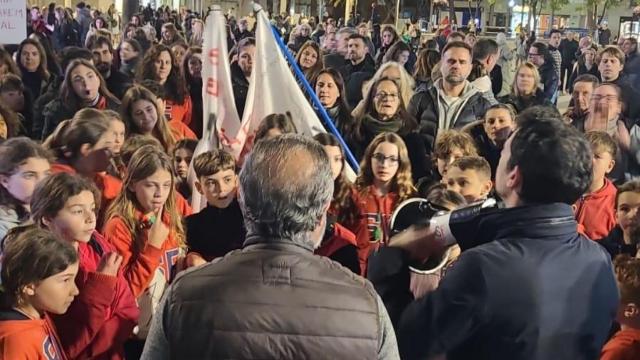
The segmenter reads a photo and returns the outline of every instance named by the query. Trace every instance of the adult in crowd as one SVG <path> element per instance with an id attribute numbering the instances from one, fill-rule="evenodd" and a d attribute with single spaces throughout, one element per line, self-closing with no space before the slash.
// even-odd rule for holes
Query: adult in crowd
<path id="1" fill-rule="evenodd" d="M 592 175 L 592 155 L 587 141 L 575 130 L 562 123 L 560 117 L 548 118 L 543 107 L 535 107 L 520 115 L 518 128 L 505 143 L 496 174 L 496 189 L 506 208 L 485 215 L 468 231 L 456 234 L 457 241 L 463 250 L 455 265 L 449 269 L 434 292 L 415 301 L 409 287 L 409 259 L 423 260 L 444 240 L 438 235 L 440 226 L 408 230 L 392 239 L 389 246 L 381 249 L 370 257 L 368 276 L 383 299 L 397 330 L 401 357 L 405 359 L 421 359 L 444 356 L 448 359 L 509 359 L 533 357 L 543 359 L 561 358 L 574 359 L 598 358 L 616 313 L 619 298 L 610 257 L 600 245 L 577 233 L 572 206 L 589 187 Z"/>
<path id="2" fill-rule="evenodd" d="M 381 26 L 381 45 L 378 51 L 375 55 L 375 65 L 379 67 L 382 63 L 385 55 L 390 48 L 398 41 L 400 41 L 400 38 L 395 28 L 392 24 L 386 24 Z"/>
<path id="3" fill-rule="evenodd" d="M 543 91 L 543 97 L 549 100 L 553 103 L 557 102 L 559 78 L 559 73 L 555 67 L 555 61 L 548 49 L 546 45 L 540 42 L 535 42 L 530 46 L 527 59 L 537 67 L 540 77 L 540 81 L 539 86 L 541 86 Z"/>
<path id="4" fill-rule="evenodd" d="M 460 128 L 482 117 L 490 104 L 467 80 L 471 71 L 472 57 L 472 49 L 465 43 L 461 41 L 455 41 L 446 45 L 443 50 L 440 71 L 443 77 L 436 81 L 433 87 L 424 90 L 420 89 L 415 93 L 408 106 L 408 112 L 419 122 L 419 131 L 425 142 L 426 150 L 432 151 L 438 131 L 453 128 Z"/>
<path id="5" fill-rule="evenodd" d="M 432 72 L 441 59 L 440 53 L 436 50 L 430 49 L 423 49 L 418 53 L 415 72 L 414 72 L 413 76 L 415 80 L 415 88 L 417 92 L 420 89 L 425 90 L 433 86 Z"/>
<path id="6" fill-rule="evenodd" d="M 321 104 L 325 109 L 342 136 L 344 137 L 350 134 L 354 122 L 351 114 L 351 110 L 346 101 L 346 95 L 344 86 L 344 82 L 340 74 L 337 70 L 329 68 L 322 70 L 318 75 L 314 87 Z"/>
<path id="7" fill-rule="evenodd" d="M 142 47 L 138 41 L 134 39 L 124 39 L 121 44 L 119 49 L 119 53 L 120 67 L 119 71 L 126 75 L 131 79 L 135 78 L 137 69 L 144 55 Z"/>
<path id="8" fill-rule="evenodd" d="M 172 51 L 165 45 L 160 44 L 153 47 L 146 53 L 141 66 L 141 70 L 139 74 L 139 81 L 148 80 L 152 80 L 157 81 L 164 89 L 165 112 L 166 119 L 170 121 L 181 122 L 189 126 L 192 120 L 192 104 L 191 99 L 187 90 L 185 79 L 180 67 L 176 61 Z"/>
<path id="9" fill-rule="evenodd" d="M 300 48 L 296 56 L 296 61 L 298 65 L 303 72 L 307 81 L 311 84 L 314 83 L 318 74 L 324 67 L 322 53 L 318 44 L 313 41 L 306 41 Z"/>
<path id="10" fill-rule="evenodd" d="M 499 103 L 508 104 L 513 107 L 517 114 L 532 106 L 538 105 L 553 106 L 550 100 L 545 97 L 542 90 L 537 86 L 540 82 L 540 76 L 535 65 L 529 62 L 523 62 L 517 68 L 510 95 L 499 98 Z"/>
<path id="11" fill-rule="evenodd" d="M 22 81 L 29 94 L 31 100 L 36 101 L 40 96 L 46 92 L 51 84 L 55 80 L 55 75 L 49 72 L 47 65 L 47 57 L 43 48 L 39 41 L 29 38 L 22 41 L 19 46 L 16 55 L 18 68 L 20 69 Z"/>
<path id="12" fill-rule="evenodd" d="M 608 27 L 608 22 L 606 21 L 602 21 L 602 22 L 598 27 L 598 33 L 597 31 L 598 39 L 598 44 L 601 46 L 607 46 L 611 44 L 611 31 Z"/>
<path id="13" fill-rule="evenodd" d="M 337 31 L 335 37 L 335 50 L 324 54 L 324 61 L 325 67 L 329 68 L 340 69 L 345 66 L 347 62 L 348 44 L 348 38 L 352 35 L 358 33 L 353 28 L 344 27 Z"/>
<path id="14" fill-rule="evenodd" d="M 622 97 L 624 105 L 623 112 L 624 117 L 630 121 L 637 121 L 640 117 L 640 102 L 637 100 L 640 99 L 640 92 L 636 91 L 630 82 L 628 77 L 624 76 L 622 71 L 625 65 L 625 55 L 617 46 L 608 46 L 600 51 L 596 60 L 598 64 L 598 69 L 601 76 L 601 82 L 609 82 L 619 86 L 622 92 Z"/>
<path id="15" fill-rule="evenodd" d="M 475 79 L 472 83 L 482 94 L 491 105 L 497 104 L 492 87 L 492 81 L 489 75 L 493 70 L 497 62 L 500 55 L 500 49 L 496 41 L 489 39 L 480 39 L 474 43 L 472 52 L 473 56 L 473 62 L 483 70 L 485 74 L 482 76 Z"/>
<path id="16" fill-rule="evenodd" d="M 94 38 L 89 41 L 87 48 L 92 52 L 94 65 L 99 71 L 105 81 L 108 90 L 119 99 L 122 99 L 126 91 L 132 84 L 132 80 L 126 75 L 118 70 L 113 68 L 114 50 L 111 42 L 108 38 L 99 36 Z"/>
<path id="17" fill-rule="evenodd" d="M 549 38 L 547 46 L 548 50 L 550 54 L 553 59 L 554 68 L 556 71 L 559 80 L 561 85 L 563 82 L 561 75 L 562 59 L 562 55 L 559 48 L 561 41 L 561 34 L 560 30 L 556 29 L 552 29 L 549 34 Z"/>
<path id="18" fill-rule="evenodd" d="M 54 50 L 59 52 L 66 47 L 71 46 L 79 46 L 79 35 L 74 28 L 74 20 L 69 12 L 66 11 L 64 7 L 59 6 L 54 9 L 55 17 L 55 24 L 52 38 Z"/>
<path id="19" fill-rule="evenodd" d="M 296 135 L 285 135 L 259 141 L 245 162 L 239 177 L 239 201 L 245 220 L 247 235 L 244 248 L 214 262 L 185 273 L 174 281 L 156 312 L 142 358 L 154 359 L 218 357 L 231 358 L 269 358 L 312 357 L 343 358 L 392 359 L 398 357 L 393 329 L 381 300 L 369 282 L 355 275 L 349 270 L 326 258 L 313 255 L 313 250 L 320 245 L 325 232 L 327 212 L 333 196 L 333 182 L 330 164 L 322 146 L 311 139 Z"/>
<path id="20" fill-rule="evenodd" d="M 596 50 L 591 47 L 583 49 L 577 61 L 574 65 L 573 70 L 569 79 L 567 88 L 569 92 L 573 92 L 573 87 L 576 80 L 579 76 L 589 74 L 594 76 L 600 79 L 600 74 L 598 70 L 598 66 L 596 63 Z"/>
<path id="21" fill-rule="evenodd" d="M 600 82 L 596 76 L 589 74 L 584 74 L 577 77 L 574 82 L 572 92 L 572 103 L 573 105 L 568 108 L 564 115 L 565 122 L 570 124 L 583 133 L 585 132 L 585 122 L 590 110 L 590 104 L 592 95 L 595 88 L 599 86 Z"/>
<path id="22" fill-rule="evenodd" d="M 232 84 L 235 102 L 241 120 L 243 115 L 248 92 L 250 76 L 253 69 L 253 63 L 255 56 L 256 47 L 254 38 L 245 38 L 237 44 L 238 56 L 238 60 L 232 63 L 230 67 Z"/>
<path id="23" fill-rule="evenodd" d="M 578 41 L 574 39 L 574 33 L 570 32 L 566 32 L 566 38 L 561 40 L 559 47 L 560 52 L 562 60 L 561 65 L 561 74 L 560 72 L 561 87 L 563 92 L 569 91 L 570 83 L 570 78 L 572 74 L 573 68 L 576 61 L 576 54 L 578 50 L 579 46 Z"/>
<path id="24" fill-rule="evenodd" d="M 624 40 L 621 50 L 622 49 L 625 55 L 625 65 L 623 71 L 624 74 L 629 77 L 629 81 L 637 88 L 638 88 L 637 84 L 636 84 L 638 76 L 640 76 L 640 56 L 638 53 L 638 40 L 634 37 L 629 37 Z"/>
<path id="25" fill-rule="evenodd" d="M 76 14 L 75 18 L 79 25 L 79 38 L 80 44 L 84 44 L 88 33 L 90 29 L 92 20 L 91 14 L 84 1 L 82 1 L 76 4 Z"/>
<path id="26" fill-rule="evenodd" d="M 348 48 L 347 57 L 349 61 L 346 65 L 341 68 L 340 71 L 344 79 L 347 92 L 348 102 L 351 107 L 355 107 L 362 98 L 362 86 L 365 80 L 370 79 L 374 74 L 376 70 L 375 62 L 369 53 L 363 36 L 358 34 L 349 35 L 348 42 Z"/>

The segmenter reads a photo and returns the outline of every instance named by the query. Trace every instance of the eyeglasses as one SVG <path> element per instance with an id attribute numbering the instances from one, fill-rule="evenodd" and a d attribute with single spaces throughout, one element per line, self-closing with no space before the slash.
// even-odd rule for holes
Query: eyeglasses
<path id="1" fill-rule="evenodd" d="M 395 165 L 399 163 L 399 159 L 395 156 L 386 156 L 380 153 L 376 153 L 372 155 L 372 159 L 373 159 L 380 164 L 384 164 L 386 162 L 384 161 L 389 161 L 390 165 Z"/>
<path id="2" fill-rule="evenodd" d="M 380 92 L 382 93 L 377 93 L 375 96 L 375 98 L 379 100 L 383 100 L 388 97 L 389 98 L 392 100 L 394 100 L 399 97 L 397 93 L 388 93 Z"/>

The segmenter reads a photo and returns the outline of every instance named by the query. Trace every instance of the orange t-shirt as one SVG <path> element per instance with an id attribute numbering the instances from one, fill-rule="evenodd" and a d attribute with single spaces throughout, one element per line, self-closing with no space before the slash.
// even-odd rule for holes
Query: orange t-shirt
<path id="1" fill-rule="evenodd" d="M 635 360 L 640 359 L 640 329 L 627 328 L 616 333 L 604 346 L 601 353 L 601 360 Z"/>
<path id="2" fill-rule="evenodd" d="M 196 134 L 184 123 L 180 121 L 174 120 L 169 120 L 168 123 L 173 136 L 176 141 L 181 141 L 179 140 L 187 139 L 198 140 Z"/>
<path id="3" fill-rule="evenodd" d="M 8 320 L 0 321 L 0 359 L 58 360 L 66 360 L 67 358 L 61 347 L 60 342 L 48 316 L 42 319 Z"/>
<path id="4" fill-rule="evenodd" d="M 186 96 L 183 103 L 181 104 L 176 103 L 172 100 L 165 100 L 165 116 L 167 120 L 172 121 L 178 121 L 188 125 L 192 122 L 192 102 L 190 97 Z"/>

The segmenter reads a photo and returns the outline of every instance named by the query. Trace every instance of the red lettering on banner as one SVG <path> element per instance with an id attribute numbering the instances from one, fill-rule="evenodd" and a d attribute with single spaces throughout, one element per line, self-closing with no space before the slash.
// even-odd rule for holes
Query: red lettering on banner
<path id="1" fill-rule="evenodd" d="M 208 56 L 210 61 L 213 66 L 217 66 L 218 64 L 219 53 L 219 49 L 217 48 L 212 48 L 214 49 L 210 49 Z"/>
<path id="2" fill-rule="evenodd" d="M 209 77 L 207 80 L 207 92 L 208 94 L 213 96 L 214 97 L 218 97 L 218 83 L 216 79 Z"/>

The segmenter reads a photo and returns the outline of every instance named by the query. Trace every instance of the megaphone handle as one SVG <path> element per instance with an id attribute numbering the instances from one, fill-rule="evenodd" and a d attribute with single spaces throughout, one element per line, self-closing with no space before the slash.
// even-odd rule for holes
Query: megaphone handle
<path id="1" fill-rule="evenodd" d="M 449 224 L 452 213 L 447 213 L 440 216 L 433 217 L 430 221 L 430 225 L 434 230 L 434 237 L 436 246 L 443 249 L 457 243 L 456 240 L 451 231 Z"/>

